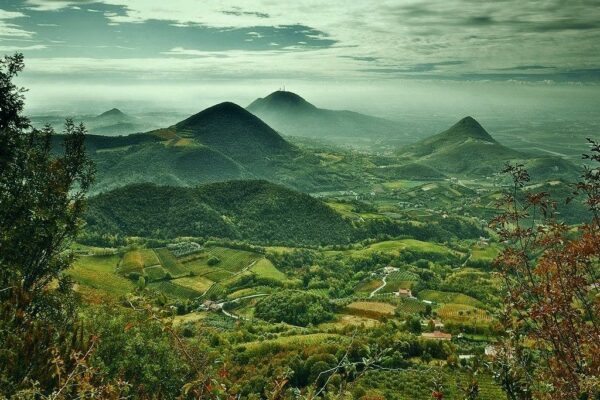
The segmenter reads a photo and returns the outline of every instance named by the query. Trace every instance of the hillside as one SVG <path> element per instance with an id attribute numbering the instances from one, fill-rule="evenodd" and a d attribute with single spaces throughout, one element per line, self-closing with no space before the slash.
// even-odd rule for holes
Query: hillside
<path id="1" fill-rule="evenodd" d="M 352 226 L 337 213 L 322 202 L 307 195 L 264 181 L 234 181 L 210 184 L 192 188 L 172 187 L 141 184 L 127 186 L 90 198 L 86 220 L 88 233 L 165 238 L 184 236 L 211 237 L 251 240 L 258 243 L 322 244 L 347 243 L 352 235 Z"/>
<path id="2" fill-rule="evenodd" d="M 290 154 L 294 152 L 294 147 L 287 142 L 273 129 L 254 115 L 234 103 L 226 102 L 215 105 L 202 111 L 178 123 L 170 128 L 176 135 L 185 138 L 191 138 L 202 144 L 210 147 L 242 163 L 261 163 L 273 156 Z"/>
<path id="3" fill-rule="evenodd" d="M 151 131 L 147 133 L 118 137 L 89 136 L 87 146 L 98 168 L 97 181 L 93 189 L 95 193 L 134 183 L 152 183 L 160 185 L 191 186 L 199 184 L 236 179 L 259 178 L 281 183 L 297 188 L 314 188 L 322 182 L 329 182 L 322 172 L 317 159 L 289 143 L 265 123 L 241 107 L 232 103 L 221 103 L 200 112 L 170 127 Z"/>
<path id="4" fill-rule="evenodd" d="M 276 91 L 264 98 L 260 98 L 252 102 L 247 109 L 283 134 L 319 138 L 367 137 L 400 136 L 402 131 L 399 123 L 350 111 L 339 111 L 318 108 L 295 93 L 284 91 Z"/>
<path id="5" fill-rule="evenodd" d="M 490 175 L 498 171 L 506 161 L 522 158 L 524 155 L 497 142 L 473 117 L 465 117 L 447 130 L 438 134 L 420 141 L 399 151 L 399 155 L 404 158 L 418 161 L 445 173 L 479 175 Z"/>

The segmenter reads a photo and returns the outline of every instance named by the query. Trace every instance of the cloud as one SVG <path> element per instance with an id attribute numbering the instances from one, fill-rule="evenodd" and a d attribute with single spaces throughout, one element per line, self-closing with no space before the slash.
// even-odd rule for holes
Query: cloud
<path id="1" fill-rule="evenodd" d="M 0 33 L 31 36 L 36 31 L 50 40 L 67 40 L 64 47 L 54 47 L 43 54 L 46 58 L 63 57 L 86 59 L 93 54 L 80 47 L 66 47 L 83 45 L 83 41 L 104 39 L 107 43 L 94 43 L 94 47 L 106 45 L 106 50 L 97 54 L 97 58 L 194 58 L 206 59 L 206 52 L 221 52 L 229 58 L 231 50 L 244 50 L 249 52 L 278 50 L 306 54 L 311 51 L 322 59 L 307 76 L 324 76 L 323 68 L 339 67 L 339 75 L 348 74 L 352 79 L 358 75 L 366 79 L 375 77 L 388 79 L 404 75 L 418 75 L 432 79 L 488 79 L 485 73 L 513 76 L 520 79 L 527 70 L 534 76 L 589 69 L 600 64 L 600 11 L 595 0 L 580 0 L 573 2 L 554 0 L 527 2 L 516 0 L 485 2 L 470 0 L 432 0 L 425 2 L 412 0 L 342 1 L 299 0 L 294 2 L 274 2 L 270 0 L 247 0 L 243 2 L 228 0 L 180 0 L 168 5 L 162 0 L 97 0 L 93 1 L 41 0 L 26 0 L 26 4 L 35 14 L 13 9 L 7 12 L 24 12 L 40 19 L 63 13 L 74 20 L 87 18 L 89 29 L 71 34 L 68 26 L 53 29 L 62 32 L 62 37 L 52 37 L 52 32 L 23 25 L 19 27 L 0 18 Z M 295 68 L 286 64 L 271 67 L 272 73 L 282 74 Z M 118 46 L 134 48 L 127 52 L 119 50 Z M 551 68 L 528 68 L 550 64 Z M 58 22 L 44 20 L 37 23 L 50 24 Z M 281 60 L 297 62 L 294 57 Z M 232 72 L 241 69 L 232 66 Z M 81 12 L 75 16 L 72 11 Z"/>
<path id="2" fill-rule="evenodd" d="M 0 52 L 22 52 L 40 50 L 48 48 L 46 47 L 48 46 L 42 45 L 20 46 L 4 46 L 0 45 Z"/>

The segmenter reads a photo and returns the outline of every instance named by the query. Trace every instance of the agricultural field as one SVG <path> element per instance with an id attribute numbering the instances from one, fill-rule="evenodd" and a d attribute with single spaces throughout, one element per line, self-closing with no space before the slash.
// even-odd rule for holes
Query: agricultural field
<path id="1" fill-rule="evenodd" d="M 162 281 L 148 284 L 148 288 L 160 291 L 167 295 L 172 296 L 179 299 L 193 299 L 202 296 L 203 293 L 200 292 L 191 288 L 180 285 L 171 281 Z"/>
<path id="2" fill-rule="evenodd" d="M 355 291 L 359 293 L 370 293 L 374 290 L 381 286 L 384 282 L 380 279 L 375 279 L 371 280 L 368 280 L 364 282 L 362 282 L 356 286 Z"/>
<path id="3" fill-rule="evenodd" d="M 156 250 L 160 263 L 164 269 L 174 277 L 181 276 L 187 274 L 188 272 L 182 265 L 174 255 L 166 248 L 161 248 Z"/>
<path id="4" fill-rule="evenodd" d="M 350 314 L 364 317 L 378 319 L 382 317 L 391 316 L 395 314 L 396 307 L 390 304 L 381 302 L 361 301 L 356 301 L 347 305 L 345 310 Z"/>
<path id="5" fill-rule="evenodd" d="M 307 346 L 313 344 L 321 344 L 330 341 L 338 342 L 342 341 L 343 342 L 347 340 L 346 338 L 336 334 L 322 333 L 316 333 L 312 334 L 282 336 L 274 339 L 244 343 L 239 347 L 243 347 L 249 351 L 256 350 L 263 346 L 277 345 L 283 348 L 291 348 L 299 346 Z"/>
<path id="6" fill-rule="evenodd" d="M 450 304 L 448 303 L 462 304 L 475 307 L 478 306 L 482 306 L 480 301 L 469 296 L 461 293 L 445 292 L 434 290 L 424 290 L 419 293 L 417 297 L 422 300 L 427 300 L 435 303 Z"/>
<path id="7" fill-rule="evenodd" d="M 115 255 L 109 255 L 107 256 L 81 256 L 77 258 L 72 268 L 68 270 L 68 274 L 76 283 L 82 287 L 86 287 L 112 297 L 126 294 L 130 292 L 134 289 L 134 284 L 129 280 L 115 273 L 119 261 L 119 257 Z"/>
<path id="8" fill-rule="evenodd" d="M 444 322 L 450 321 L 465 324 L 470 324 L 477 325 L 490 323 L 493 319 L 489 312 L 475 307 L 463 304 L 456 304 L 448 303 L 450 304 L 445 304 L 434 310 Z"/>
<path id="9" fill-rule="evenodd" d="M 191 289 L 199 293 L 204 294 L 215 282 L 205 277 L 201 276 L 196 276 L 192 277 L 184 277 L 175 279 L 171 281 L 171 282 L 183 287 Z"/>
<path id="10" fill-rule="evenodd" d="M 500 251 L 495 245 L 484 245 L 474 244 L 471 248 L 471 252 L 470 261 L 480 261 L 491 262 L 499 255 Z"/>
<path id="11" fill-rule="evenodd" d="M 333 256 L 341 254 L 353 256 L 368 256 L 376 252 L 385 253 L 397 256 L 404 251 L 410 251 L 424 256 L 428 255 L 449 256 L 459 256 L 463 255 L 440 244 L 412 239 L 402 239 L 400 240 L 392 240 L 375 243 L 364 248 L 355 250 L 330 251 L 324 252 L 327 254 Z"/>
<path id="12" fill-rule="evenodd" d="M 254 273 L 258 276 L 262 278 L 272 279 L 278 281 L 283 281 L 287 279 L 287 276 L 276 268 L 268 259 L 264 258 L 256 261 L 254 265 L 249 270 Z"/>
<path id="13" fill-rule="evenodd" d="M 431 383 L 435 378 L 440 379 L 444 390 L 444 399 L 457 400 L 464 400 L 464 394 L 459 392 L 456 387 L 456 381 L 463 385 L 468 376 L 465 371 L 458 369 L 436 368 L 422 366 L 398 371 L 373 371 L 359 380 L 357 386 L 364 388 L 366 395 L 370 398 L 380 398 L 388 400 L 410 400 L 431 398 Z M 495 400 L 504 398 L 504 395 L 489 374 L 477 376 L 479 385 L 479 400 Z"/>

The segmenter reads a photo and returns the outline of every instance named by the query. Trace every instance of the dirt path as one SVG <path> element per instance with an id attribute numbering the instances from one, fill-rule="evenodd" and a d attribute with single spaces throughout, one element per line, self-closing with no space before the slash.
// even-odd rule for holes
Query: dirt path
<path id="1" fill-rule="evenodd" d="M 371 298 L 375 296 L 377 292 L 378 292 L 385 287 L 387 283 L 386 278 L 387 280 L 387 275 L 386 275 L 382 278 L 383 284 L 374 290 L 370 293 L 369 298 Z"/>

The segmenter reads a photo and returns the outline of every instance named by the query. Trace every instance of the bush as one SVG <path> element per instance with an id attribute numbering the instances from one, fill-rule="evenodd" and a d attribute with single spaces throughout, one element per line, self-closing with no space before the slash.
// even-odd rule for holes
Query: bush
<path id="1" fill-rule="evenodd" d="M 213 266 L 217 265 L 221 261 L 218 257 L 214 256 L 212 256 L 207 260 L 207 264 L 210 266 Z"/>

